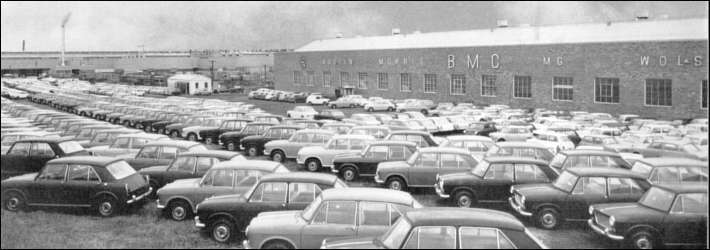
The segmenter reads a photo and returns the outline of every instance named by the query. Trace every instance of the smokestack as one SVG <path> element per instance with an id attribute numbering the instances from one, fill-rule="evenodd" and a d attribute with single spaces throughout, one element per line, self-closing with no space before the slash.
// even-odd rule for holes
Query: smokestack
<path id="1" fill-rule="evenodd" d="M 71 15 L 71 12 L 69 12 L 63 19 L 61 24 L 62 32 L 62 39 L 61 58 L 61 66 L 66 66 L 65 63 L 65 27 Z"/>
<path id="2" fill-rule="evenodd" d="M 25 40 L 22 40 L 22 52 L 25 52 Z"/>
<path id="3" fill-rule="evenodd" d="M 401 34 L 400 29 L 398 28 L 393 28 L 392 31 L 392 35 L 397 35 Z"/>
<path id="4" fill-rule="evenodd" d="M 497 23 L 497 27 L 499 28 L 503 28 L 508 27 L 508 21 L 504 19 L 502 20 L 498 20 Z"/>

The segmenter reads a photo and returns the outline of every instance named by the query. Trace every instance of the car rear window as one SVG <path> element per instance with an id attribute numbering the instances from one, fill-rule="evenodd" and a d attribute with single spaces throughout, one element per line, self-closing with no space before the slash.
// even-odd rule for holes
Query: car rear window
<path id="1" fill-rule="evenodd" d="M 649 165 L 642 162 L 636 162 L 632 167 L 631 169 L 632 171 L 640 173 L 644 175 L 648 175 L 651 171 L 653 168 L 653 167 Z"/>
<path id="2" fill-rule="evenodd" d="M 62 142 L 58 144 L 58 145 L 62 150 L 65 154 L 69 154 L 80 151 L 84 150 L 84 149 L 80 144 L 75 141 L 65 141 L 67 142 Z"/>
<path id="3" fill-rule="evenodd" d="M 118 161 L 108 165 L 106 168 L 110 174 L 115 178 L 113 179 L 119 180 L 127 177 L 137 172 L 126 162 L 124 161 Z"/>

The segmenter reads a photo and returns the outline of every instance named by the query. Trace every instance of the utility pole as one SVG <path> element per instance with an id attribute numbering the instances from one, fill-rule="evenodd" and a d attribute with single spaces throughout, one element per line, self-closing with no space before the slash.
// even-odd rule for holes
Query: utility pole
<path id="1" fill-rule="evenodd" d="M 210 60 L 211 64 L 211 68 L 210 68 L 212 83 L 213 89 L 214 87 L 215 82 L 214 75 L 214 64 L 215 60 Z"/>

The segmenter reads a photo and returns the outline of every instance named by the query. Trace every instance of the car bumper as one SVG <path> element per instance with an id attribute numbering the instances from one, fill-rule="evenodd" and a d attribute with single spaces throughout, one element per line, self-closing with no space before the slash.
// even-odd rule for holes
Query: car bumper
<path id="1" fill-rule="evenodd" d="M 380 184 L 384 184 L 385 181 L 381 179 L 379 175 L 375 175 L 374 180 L 376 183 Z"/>
<path id="2" fill-rule="evenodd" d="M 445 194 L 443 190 L 441 190 L 440 186 L 437 184 L 435 184 L 434 187 L 437 195 L 442 198 L 446 199 L 450 198 L 450 195 L 446 194 Z"/>
<path id="3" fill-rule="evenodd" d="M 331 168 L 331 172 L 333 173 L 337 173 L 335 174 L 339 173 L 339 170 L 334 168 Z"/>
<path id="4" fill-rule="evenodd" d="M 252 249 L 248 240 L 244 240 L 242 243 L 243 250 L 244 249 Z"/>
<path id="5" fill-rule="evenodd" d="M 148 191 L 138 196 L 133 195 L 132 198 L 126 201 L 127 204 L 131 204 L 141 200 L 151 193 L 152 191 L 152 187 L 149 187 Z"/>
<path id="6" fill-rule="evenodd" d="M 512 210 L 514 210 L 521 215 L 527 217 L 532 216 L 532 213 L 523 209 L 523 208 L 514 201 L 512 197 L 508 198 L 509 205 L 514 209 Z"/>
<path id="7" fill-rule="evenodd" d="M 201 229 L 206 227 L 206 225 L 202 222 L 200 220 L 199 216 L 195 216 L 194 219 L 195 225 L 196 227 Z"/>
<path id="8" fill-rule="evenodd" d="M 595 223 L 592 217 L 587 222 L 590 227 L 597 233 L 605 236 L 610 239 L 619 241 L 624 240 L 624 237 L 622 236 L 611 233 L 608 229 L 604 229 L 600 226 Z"/>

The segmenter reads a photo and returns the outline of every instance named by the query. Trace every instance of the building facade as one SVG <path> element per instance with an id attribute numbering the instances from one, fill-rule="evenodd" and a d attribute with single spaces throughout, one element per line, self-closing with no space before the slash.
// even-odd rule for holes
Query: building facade
<path id="1" fill-rule="evenodd" d="M 507 28 L 450 33 L 399 35 L 388 37 L 337 39 L 313 42 L 294 52 L 275 54 L 274 73 L 276 89 L 316 92 L 332 95 L 337 90 L 342 93 L 400 99 L 409 98 L 430 99 L 439 102 L 472 102 L 478 104 L 506 104 L 516 108 L 546 108 L 558 110 L 581 110 L 616 114 L 629 113 L 668 119 L 699 117 L 707 117 L 708 42 L 707 35 L 707 19 L 695 20 L 676 20 L 584 25 L 577 27 Z M 663 29 L 665 26 L 686 26 L 685 30 L 648 30 Z M 688 30 L 687 25 L 701 26 Z"/>

